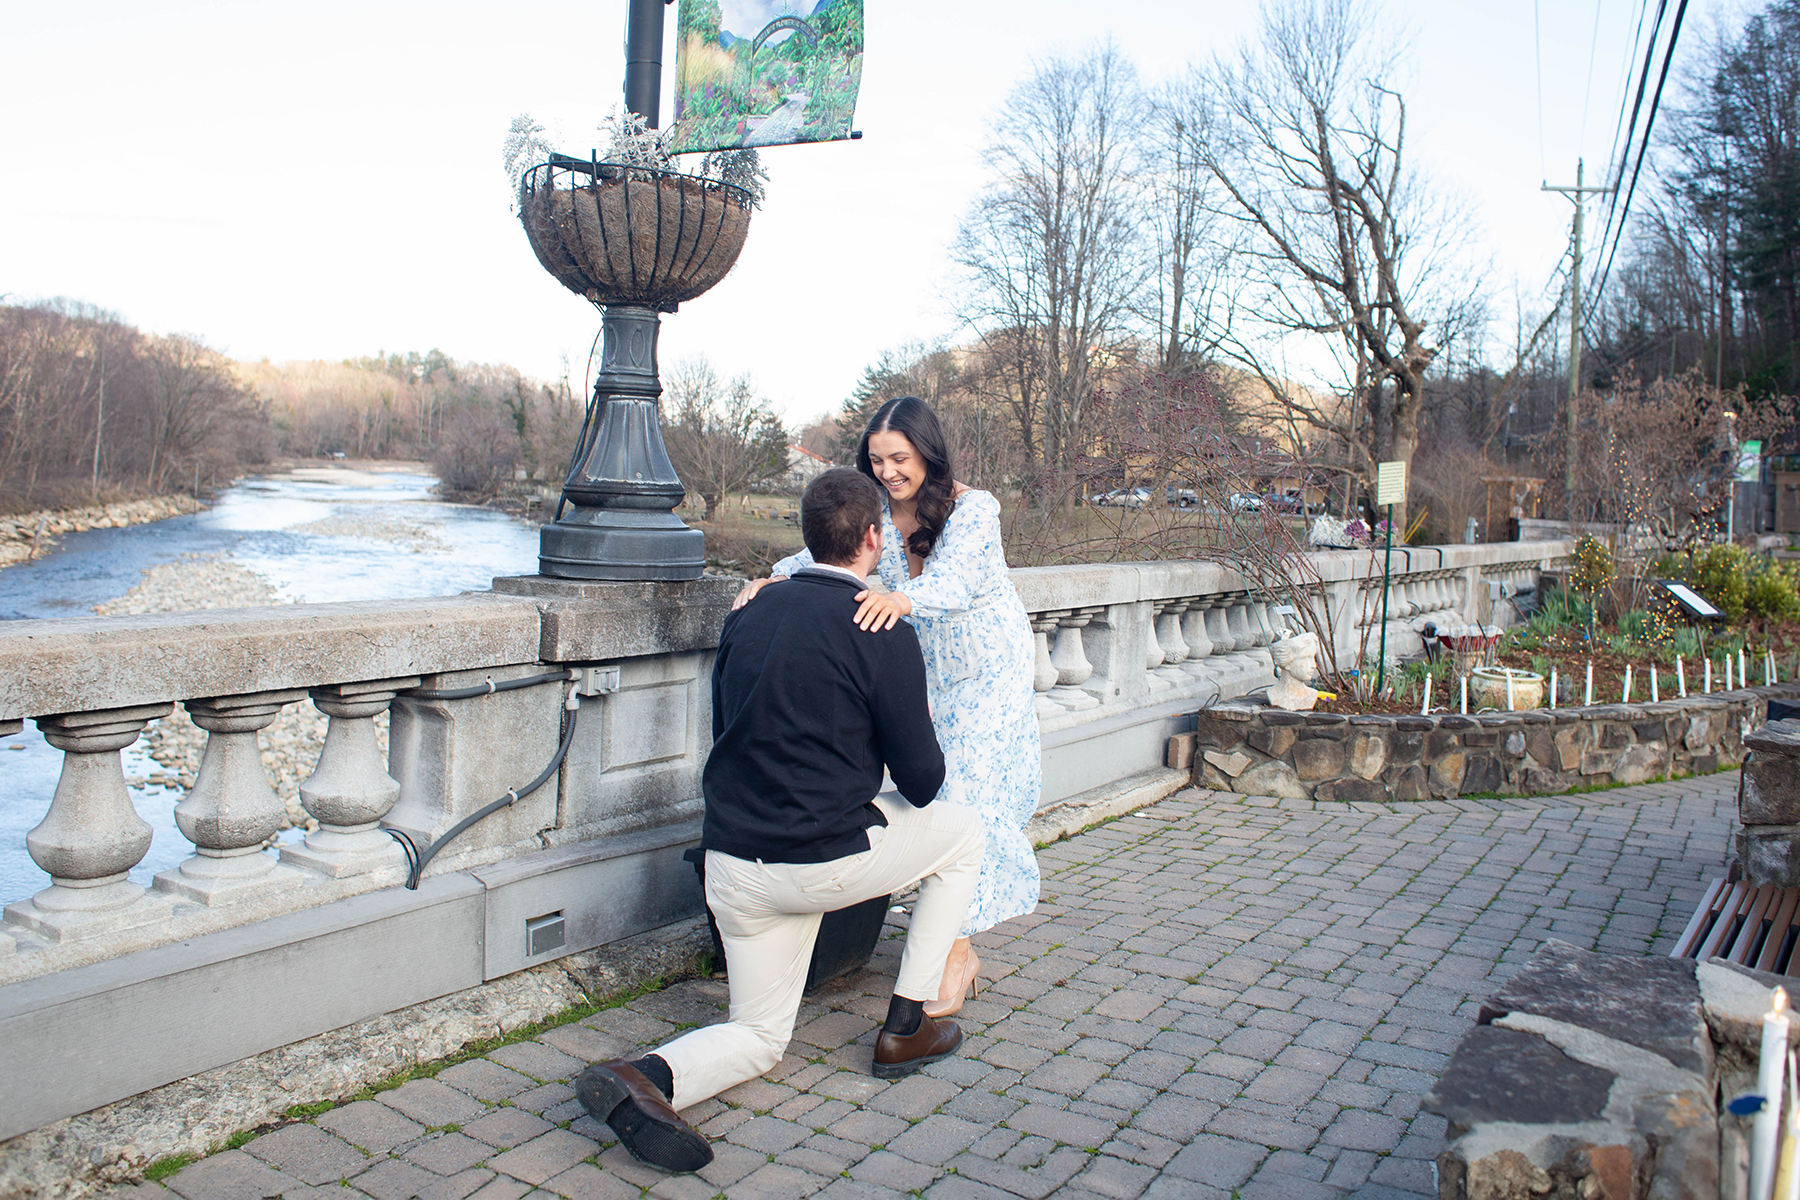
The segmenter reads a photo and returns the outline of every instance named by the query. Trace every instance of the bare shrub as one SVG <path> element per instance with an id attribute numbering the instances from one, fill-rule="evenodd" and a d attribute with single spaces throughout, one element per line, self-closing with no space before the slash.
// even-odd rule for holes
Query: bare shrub
<path id="1" fill-rule="evenodd" d="M 432 454 L 432 466 L 446 490 L 484 499 L 493 497 L 511 478 L 520 461 L 520 451 L 515 429 L 500 413 L 488 408 L 468 407 L 449 417 L 444 426 L 442 439 Z"/>

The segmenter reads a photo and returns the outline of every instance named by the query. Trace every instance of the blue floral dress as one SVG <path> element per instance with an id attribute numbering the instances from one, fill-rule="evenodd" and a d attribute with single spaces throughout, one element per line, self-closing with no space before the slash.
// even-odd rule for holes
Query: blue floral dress
<path id="1" fill-rule="evenodd" d="M 904 545 L 883 499 L 883 549 L 877 572 L 887 589 L 905 592 L 914 609 L 907 619 L 917 631 L 924 657 L 935 732 L 946 758 L 947 776 L 938 800 L 970 804 L 982 815 L 987 831 L 986 856 L 961 936 L 968 936 L 1035 909 L 1041 879 L 1035 854 L 1023 831 L 1041 796 L 1041 750 L 1032 679 L 1036 648 L 1026 613 L 1010 579 L 1002 547 L 999 502 L 989 493 L 970 489 L 959 498 L 918 578 L 909 578 Z M 805 549 L 775 564 L 772 574 L 787 575 L 814 562 Z"/>

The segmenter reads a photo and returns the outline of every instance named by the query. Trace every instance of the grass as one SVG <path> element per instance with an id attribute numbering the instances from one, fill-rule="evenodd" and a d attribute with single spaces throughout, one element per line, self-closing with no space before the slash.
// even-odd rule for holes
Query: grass
<path id="1" fill-rule="evenodd" d="M 348 1097 L 293 1105 L 284 1110 L 280 1119 L 251 1129 L 240 1130 L 204 1153 L 184 1152 L 157 1159 L 146 1169 L 143 1179 L 153 1182 L 164 1180 L 208 1154 L 237 1149 L 268 1132 L 295 1121 L 308 1121 L 345 1104 L 368 1099 L 417 1079 L 432 1078 L 445 1069 L 510 1044 L 530 1040 L 551 1029 L 583 1020 L 601 1011 L 620 1007 L 642 996 L 661 989 L 685 975 L 657 976 L 633 987 L 599 998 L 575 1004 L 541 1021 L 529 1023 L 503 1035 L 471 1042 L 442 1059 L 416 1064 L 388 1076 Z M 437 1127 L 445 1131 L 455 1131 L 459 1125 Z"/>
<path id="2" fill-rule="evenodd" d="M 175 1174 L 198 1159 L 200 1154 L 188 1152 L 171 1155 L 157 1160 L 145 1170 L 144 1179 L 150 1182 L 158 1182 Z"/>

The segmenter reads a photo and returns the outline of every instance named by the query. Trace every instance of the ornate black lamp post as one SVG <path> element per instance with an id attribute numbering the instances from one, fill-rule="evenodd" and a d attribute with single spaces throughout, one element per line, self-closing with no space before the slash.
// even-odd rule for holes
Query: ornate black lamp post
<path id="1" fill-rule="evenodd" d="M 747 191 L 725 183 L 646 166 L 581 160 L 554 155 L 521 179 L 520 216 L 540 263 L 560 282 L 602 309 L 602 359 L 593 396 L 562 493 L 558 519 L 540 530 L 540 574 L 582 580 L 678 580 L 699 578 L 704 567 L 704 535 L 673 515 L 685 492 L 665 450 L 657 410 L 661 390 L 656 353 L 660 316 L 718 283 L 736 261 L 746 238 L 753 200 Z M 627 108 L 657 125 L 664 0 L 630 0 L 625 88 Z"/>

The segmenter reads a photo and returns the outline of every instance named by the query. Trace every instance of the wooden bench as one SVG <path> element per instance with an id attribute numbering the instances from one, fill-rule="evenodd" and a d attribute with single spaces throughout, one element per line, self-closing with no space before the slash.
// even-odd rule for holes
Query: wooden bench
<path id="1" fill-rule="evenodd" d="M 1800 940 L 1800 888 L 1729 882 L 1721 877 L 1710 882 L 1704 898 L 1670 954 L 1702 961 L 1716 957 L 1759 970 L 1800 979 L 1800 956 L 1794 953 Z"/>

